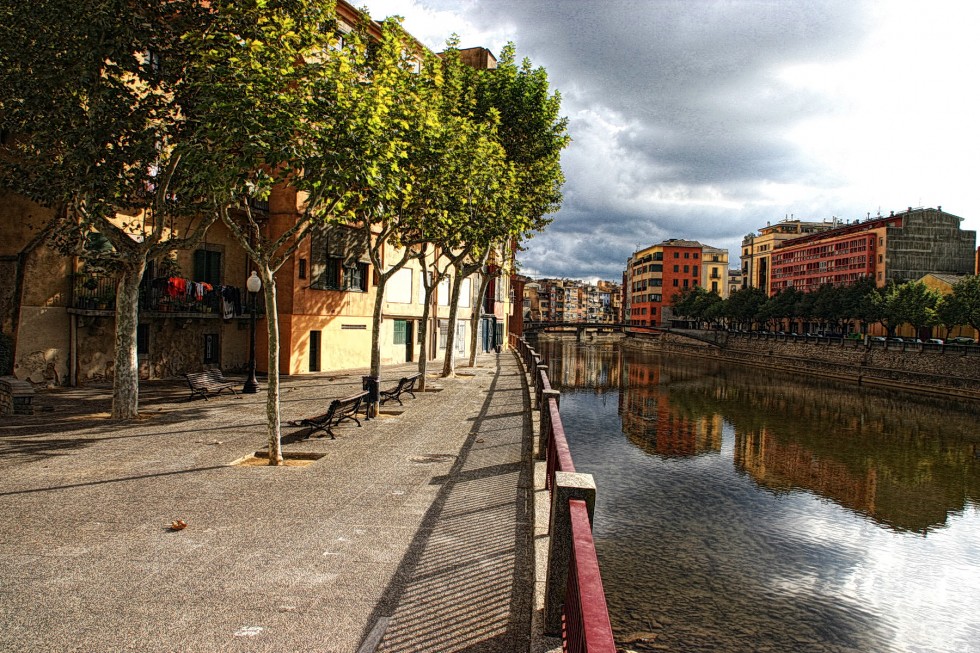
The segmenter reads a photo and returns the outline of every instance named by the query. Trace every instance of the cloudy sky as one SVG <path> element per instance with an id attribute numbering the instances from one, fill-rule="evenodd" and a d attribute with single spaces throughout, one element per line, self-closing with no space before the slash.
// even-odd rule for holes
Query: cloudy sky
<path id="1" fill-rule="evenodd" d="M 563 156 L 565 202 L 546 231 L 534 237 L 521 257 L 523 271 L 531 276 L 618 280 L 632 251 L 671 238 L 691 239 L 730 250 L 731 267 L 737 267 L 742 236 L 788 216 L 810 220 L 854 220 L 920 206 L 937 207 L 964 218 L 963 228 L 980 230 L 980 110 L 980 2 L 961 1 L 613 0 L 361 0 L 374 19 L 403 15 L 407 29 L 432 49 L 441 50 L 449 34 L 459 33 L 462 47 L 485 46 L 497 54 L 506 42 L 515 41 L 520 55 L 547 69 L 553 87 L 561 93 L 573 142 Z"/>

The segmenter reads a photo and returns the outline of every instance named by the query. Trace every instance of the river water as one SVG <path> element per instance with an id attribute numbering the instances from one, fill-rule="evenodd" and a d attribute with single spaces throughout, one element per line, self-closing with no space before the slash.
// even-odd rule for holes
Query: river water
<path id="1" fill-rule="evenodd" d="M 577 471 L 594 474 L 597 490 L 594 536 L 617 643 L 635 651 L 946 653 L 980 651 L 980 405 L 865 388 L 695 358 L 552 341 L 537 347 L 548 362 L 553 386 L 561 391 L 561 412 Z"/>

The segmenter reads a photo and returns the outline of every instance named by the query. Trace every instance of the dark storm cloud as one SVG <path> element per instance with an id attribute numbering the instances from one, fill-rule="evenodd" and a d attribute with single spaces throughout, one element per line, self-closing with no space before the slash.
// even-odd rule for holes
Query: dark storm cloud
<path id="1" fill-rule="evenodd" d="M 863 5 L 852 2 L 704 2 L 689 0 L 671 2 L 480 0 L 463 12 L 479 26 L 513 25 L 519 54 L 546 68 L 554 88 L 560 91 L 574 142 L 562 159 L 567 179 L 564 205 L 547 231 L 531 240 L 523 258 L 526 270 L 544 276 L 618 278 L 631 251 L 670 237 L 689 238 L 731 250 L 732 266 L 737 264 L 738 242 L 744 234 L 780 217 L 759 190 L 766 184 L 833 182 L 833 173 L 815 167 L 785 134 L 802 120 L 836 111 L 826 98 L 797 90 L 785 73 L 787 66 L 841 59 L 859 47 L 868 24 Z"/>

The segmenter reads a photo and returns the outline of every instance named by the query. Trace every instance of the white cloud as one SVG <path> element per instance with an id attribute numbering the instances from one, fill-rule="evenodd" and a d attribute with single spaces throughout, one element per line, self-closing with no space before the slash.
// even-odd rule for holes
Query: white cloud
<path id="1" fill-rule="evenodd" d="M 551 226 L 530 242 L 523 264 L 543 275 L 616 278 L 632 249 L 668 237 L 692 238 L 728 249 L 736 266 L 740 236 L 790 214 L 807 219 L 853 219 L 910 206 L 938 206 L 965 219 L 963 228 L 980 230 L 980 185 L 974 180 L 980 141 L 980 121 L 973 115 L 980 87 L 979 3 L 964 0 L 914 1 L 827 0 L 817 3 L 743 2 L 661 0 L 655 3 L 609 0 L 600 6 L 584 0 L 468 0 L 460 3 L 446 0 L 368 0 L 374 18 L 396 13 L 405 16 L 407 29 L 436 50 L 456 31 L 465 47 L 483 45 L 496 52 L 510 39 L 516 42 L 519 54 L 546 68 L 553 86 L 562 93 L 573 142 L 563 157 L 566 200 Z"/>

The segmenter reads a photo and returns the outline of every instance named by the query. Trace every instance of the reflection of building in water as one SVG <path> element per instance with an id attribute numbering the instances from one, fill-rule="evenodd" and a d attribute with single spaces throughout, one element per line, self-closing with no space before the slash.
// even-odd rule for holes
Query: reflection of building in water
<path id="1" fill-rule="evenodd" d="M 744 470 L 761 485 L 776 490 L 809 489 L 823 496 L 831 497 L 838 503 L 846 507 L 873 515 L 878 475 L 874 469 L 854 470 L 839 461 L 819 458 L 810 450 L 795 443 L 784 443 L 766 429 L 754 432 L 737 434 L 733 461 L 737 467 Z"/>
<path id="2" fill-rule="evenodd" d="M 926 405 L 922 400 L 879 392 L 848 392 L 829 383 L 810 380 L 805 384 L 775 374 L 770 378 L 733 371 L 713 390 L 714 406 L 736 428 L 734 463 L 762 486 L 777 490 L 805 489 L 896 528 L 921 532 L 946 522 L 947 513 L 962 510 L 966 502 L 980 494 L 980 467 L 970 457 L 971 444 L 960 442 L 955 433 L 970 433 L 973 428 L 960 409 L 944 410 L 942 405 Z"/>
<path id="3" fill-rule="evenodd" d="M 589 346 L 566 340 L 540 341 L 538 350 L 548 365 L 549 379 L 553 388 L 585 388 L 603 391 L 618 388 L 620 381 L 619 369 L 621 364 L 620 350 L 612 345 Z"/>
<path id="4" fill-rule="evenodd" d="M 670 378 L 659 365 L 638 364 L 627 367 L 625 389 L 620 392 L 620 404 L 619 409 L 623 430 L 630 442 L 649 453 L 665 456 L 691 456 L 709 452 L 717 452 L 721 450 L 722 418 L 717 414 L 706 414 L 691 416 L 682 412 L 681 407 L 671 405 L 669 394 Z"/>

